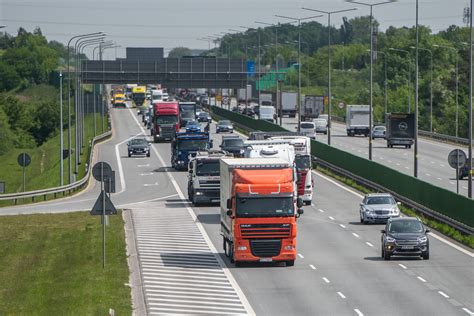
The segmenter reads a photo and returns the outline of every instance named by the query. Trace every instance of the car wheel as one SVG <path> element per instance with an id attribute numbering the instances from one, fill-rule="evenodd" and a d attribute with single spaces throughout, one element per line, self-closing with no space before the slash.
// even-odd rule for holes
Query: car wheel
<path id="1" fill-rule="evenodd" d="M 388 260 L 392 259 L 391 258 L 390 254 L 385 251 L 384 250 L 383 256 L 384 260 L 388 261 Z"/>
<path id="2" fill-rule="evenodd" d="M 364 219 L 362 215 L 360 215 L 360 223 L 366 224 L 365 223 Z"/>
<path id="3" fill-rule="evenodd" d="M 381 257 L 384 258 L 385 257 L 383 245 L 381 247 Z"/>
<path id="4" fill-rule="evenodd" d="M 148 152 L 146 156 L 149 157 L 150 157 L 150 153 Z"/>
<path id="5" fill-rule="evenodd" d="M 128 157 L 129 157 L 133 156 L 129 153 L 128 152 Z"/>
<path id="6" fill-rule="evenodd" d="M 426 252 L 422 254 L 422 256 L 423 260 L 429 260 L 429 251 L 426 251 Z"/>
<path id="7" fill-rule="evenodd" d="M 290 260 L 286 261 L 286 266 L 289 267 L 294 266 L 295 260 Z"/>

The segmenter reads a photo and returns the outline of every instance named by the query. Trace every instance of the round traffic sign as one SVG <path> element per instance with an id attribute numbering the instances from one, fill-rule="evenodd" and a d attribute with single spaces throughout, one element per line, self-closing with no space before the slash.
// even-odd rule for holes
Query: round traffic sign
<path id="1" fill-rule="evenodd" d="M 108 163 L 104 162 L 98 162 L 93 166 L 92 173 L 94 178 L 98 181 L 102 181 L 105 179 L 111 178 L 112 176 L 112 169 L 110 165 Z"/>
<path id="2" fill-rule="evenodd" d="M 456 169 L 462 167 L 466 163 L 467 159 L 467 157 L 464 151 L 460 149 L 455 149 L 451 151 L 448 156 L 448 162 L 451 167 Z"/>
<path id="3" fill-rule="evenodd" d="M 22 153 L 18 156 L 17 160 L 18 164 L 23 167 L 27 167 L 31 162 L 31 157 L 26 153 Z"/>

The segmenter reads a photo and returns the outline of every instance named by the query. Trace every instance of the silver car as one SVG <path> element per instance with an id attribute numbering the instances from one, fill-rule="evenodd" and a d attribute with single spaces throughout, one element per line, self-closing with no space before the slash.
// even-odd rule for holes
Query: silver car
<path id="1" fill-rule="evenodd" d="M 395 201 L 391 194 L 387 193 L 373 193 L 365 196 L 364 200 L 360 204 L 360 222 L 365 224 L 368 223 L 385 223 L 389 218 L 398 217 L 400 216 L 400 212 L 399 207 L 400 203 Z"/>
<path id="2" fill-rule="evenodd" d="M 385 139 L 386 135 L 386 127 L 384 126 L 374 126 L 372 130 L 372 139 L 378 138 L 382 138 Z"/>

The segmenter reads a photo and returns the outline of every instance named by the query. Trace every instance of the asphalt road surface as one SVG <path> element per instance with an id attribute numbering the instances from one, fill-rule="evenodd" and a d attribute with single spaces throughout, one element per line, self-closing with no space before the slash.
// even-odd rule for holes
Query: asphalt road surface
<path id="1" fill-rule="evenodd" d="M 298 221 L 298 257 L 294 267 L 274 264 L 251 264 L 236 268 L 223 254 L 218 205 L 192 207 L 184 201 L 186 189 L 187 173 L 174 171 L 170 166 L 170 143 L 152 144 L 153 150 L 150 158 L 126 157 L 126 139 L 147 131 L 137 122 L 135 109 L 111 109 L 115 134 L 112 140 L 99 146 L 98 160 L 106 160 L 117 173 L 117 193 L 112 195 L 112 201 L 117 205 L 126 207 L 136 213 L 154 200 L 164 202 L 156 203 L 157 210 L 171 214 L 176 209 L 176 217 L 182 216 L 183 207 L 196 216 L 195 224 L 202 227 L 201 234 L 208 242 L 209 249 L 215 249 L 221 269 L 227 269 L 235 283 L 229 291 L 243 292 L 236 304 L 239 313 L 243 301 L 247 300 L 250 307 L 245 311 L 259 315 L 474 315 L 474 253 L 433 232 L 430 237 L 431 260 L 405 258 L 383 261 L 380 254 L 380 231 L 383 225 L 361 225 L 359 221 L 358 206 L 362 198 L 360 194 L 322 175 L 316 173 L 313 205 L 305 207 L 305 213 Z M 73 198 L 38 204 L 0 209 L 0 214 L 43 212 L 59 212 L 90 209 L 98 195 L 98 186 L 91 186 L 87 191 Z M 220 143 L 221 135 L 212 134 L 215 149 Z M 146 218 L 147 214 L 141 213 L 145 218 L 140 221 L 144 225 L 152 225 Z M 160 264 L 150 264 L 147 269 L 158 269 Z M 186 237 L 185 233 L 178 229 L 176 234 Z M 171 201 L 180 200 L 179 208 Z M 158 234 L 161 227 L 151 227 Z M 196 241 L 193 236 L 189 236 L 190 242 Z M 215 131 L 215 123 L 210 130 Z M 173 222 L 170 229 L 176 227 Z"/>

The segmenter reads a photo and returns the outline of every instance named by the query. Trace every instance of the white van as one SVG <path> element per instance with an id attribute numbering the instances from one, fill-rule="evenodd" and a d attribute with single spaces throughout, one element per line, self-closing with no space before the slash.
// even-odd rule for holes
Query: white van
<path id="1" fill-rule="evenodd" d="M 315 139 L 316 137 L 316 126 L 314 122 L 301 122 L 300 125 L 300 133 L 301 133 L 305 136 L 310 137 L 308 138 Z"/>
<path id="2" fill-rule="evenodd" d="M 260 119 L 263 120 L 268 121 L 272 123 L 274 123 L 275 112 L 275 108 L 272 106 L 266 106 L 262 105 L 259 109 L 260 113 Z"/>
<path id="3" fill-rule="evenodd" d="M 314 124 L 315 122 L 315 131 L 316 133 L 320 133 L 327 134 L 327 129 L 328 127 L 327 120 L 322 118 L 318 118 L 313 120 Z"/>

